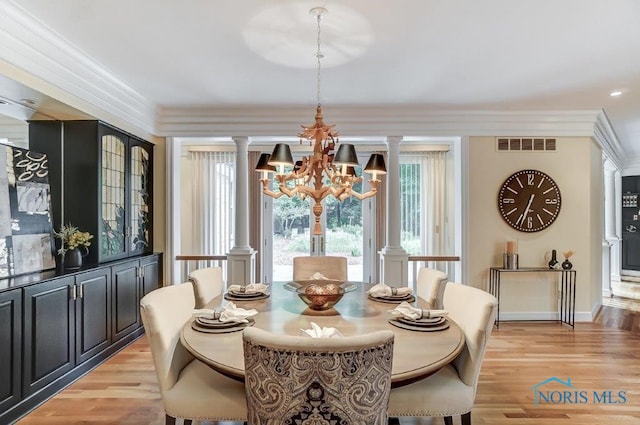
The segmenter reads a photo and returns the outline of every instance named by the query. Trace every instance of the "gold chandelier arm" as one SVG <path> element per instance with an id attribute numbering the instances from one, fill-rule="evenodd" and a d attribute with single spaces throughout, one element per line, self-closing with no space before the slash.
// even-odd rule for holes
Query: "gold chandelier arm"
<path id="1" fill-rule="evenodd" d="M 291 198 L 291 197 L 295 196 L 295 194 L 299 192 L 299 187 L 301 186 L 295 186 L 295 187 L 291 189 L 286 186 L 283 182 L 280 182 L 278 187 L 280 191 L 286 195 Z"/>
<path id="2" fill-rule="evenodd" d="M 361 194 L 355 191 L 351 190 L 351 195 L 355 197 L 360 200 L 366 199 L 375 196 L 377 193 L 377 185 L 379 181 L 380 180 L 369 180 L 369 182 L 371 186 L 371 190 L 365 193 Z"/>
<path id="3" fill-rule="evenodd" d="M 262 185 L 263 185 L 262 192 L 266 195 L 276 199 L 280 198 L 284 193 L 280 191 L 281 192 L 275 192 L 269 189 L 269 184 L 270 180 L 268 179 L 261 179 Z"/>

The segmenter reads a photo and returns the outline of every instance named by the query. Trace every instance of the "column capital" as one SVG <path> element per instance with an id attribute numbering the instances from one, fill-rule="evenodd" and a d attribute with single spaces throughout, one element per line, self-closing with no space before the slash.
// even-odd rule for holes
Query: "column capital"
<path id="1" fill-rule="evenodd" d="M 235 136 L 231 138 L 236 145 L 240 145 L 243 144 L 248 145 L 250 142 L 250 138 L 247 136 Z"/>
<path id="2" fill-rule="evenodd" d="M 385 143 L 388 145 L 396 144 L 398 145 L 402 142 L 403 138 L 403 136 L 386 136 L 386 138 Z"/>

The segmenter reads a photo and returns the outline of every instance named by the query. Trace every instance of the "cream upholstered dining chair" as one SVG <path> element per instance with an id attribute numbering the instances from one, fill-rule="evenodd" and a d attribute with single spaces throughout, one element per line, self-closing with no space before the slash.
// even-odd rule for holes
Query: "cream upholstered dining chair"
<path id="1" fill-rule="evenodd" d="M 301 336 L 278 335 L 256 328 L 246 328 L 243 334 L 245 370 L 245 385 L 248 409 L 248 423 L 252 425 L 272 425 L 306 423 L 318 425 L 345 423 L 352 425 L 387 425 L 387 409 L 390 390 L 394 335 L 390 329 L 357 336 L 332 338 L 313 338 Z"/>
<path id="2" fill-rule="evenodd" d="M 222 267 L 208 267 L 206 268 L 199 269 L 192 271 L 189 275 L 189 279 L 192 283 L 195 296 L 195 308 L 202 308 L 210 301 L 217 296 L 221 295 L 223 291 Z"/>
<path id="3" fill-rule="evenodd" d="M 471 411 L 474 404 L 481 365 L 486 348 L 487 342 L 493 327 L 498 304 L 496 298 L 487 292 L 470 286 L 449 282 L 444 293 L 444 302 L 450 318 L 458 324 L 465 337 L 465 346 L 462 352 L 452 363 L 425 379 L 393 390 L 390 397 L 389 416 L 394 417 L 410 416 L 408 417 L 444 416 L 445 424 L 452 425 L 452 415 L 462 415 L 462 425 L 471 425 Z"/>
<path id="4" fill-rule="evenodd" d="M 429 303 L 429 308 L 434 309 L 444 309 L 443 303 L 444 293 L 448 278 L 447 274 L 439 270 L 430 268 L 422 267 L 418 272 L 416 291 L 418 296 L 422 298 Z"/>
<path id="5" fill-rule="evenodd" d="M 227 377 L 214 371 L 191 355 L 182 345 L 180 341 L 181 329 L 190 318 L 194 307 L 194 296 L 191 282 L 187 282 L 177 285 L 162 287 L 144 296 L 140 303 L 141 314 L 146 334 L 149 340 L 151 352 L 159 383 L 161 397 L 166 416 L 166 424 L 175 424 L 176 418 L 185 418 L 185 424 L 190 424 L 192 419 L 218 421 L 245 421 L 247 412 L 244 385 L 240 382 Z"/>
<path id="6" fill-rule="evenodd" d="M 333 256 L 300 256 L 293 258 L 293 281 L 309 280 L 316 273 L 321 273 L 325 278 L 343 281 L 347 281 L 348 277 L 347 257 Z"/>

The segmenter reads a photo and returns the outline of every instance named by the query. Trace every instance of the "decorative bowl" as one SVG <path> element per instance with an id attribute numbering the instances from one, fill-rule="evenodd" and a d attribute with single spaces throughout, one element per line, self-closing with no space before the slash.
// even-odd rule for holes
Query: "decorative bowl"
<path id="1" fill-rule="evenodd" d="M 300 298 L 310 309 L 319 311 L 331 309 L 341 300 L 346 290 L 338 285 L 332 284 L 321 285 L 309 284 L 296 289 L 296 292 Z"/>

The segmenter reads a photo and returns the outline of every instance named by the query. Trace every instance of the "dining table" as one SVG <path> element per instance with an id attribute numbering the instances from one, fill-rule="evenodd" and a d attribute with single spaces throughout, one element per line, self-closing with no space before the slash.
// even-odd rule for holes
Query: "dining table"
<path id="1" fill-rule="evenodd" d="M 274 282 L 269 285 L 269 297 L 243 301 L 233 300 L 237 307 L 257 310 L 252 326 L 277 334 L 304 336 L 303 329 L 310 329 L 312 321 L 319 326 L 336 328 L 345 337 L 359 335 L 381 330 L 392 330 L 394 334 L 394 344 L 391 383 L 393 388 L 409 384 L 427 377 L 453 361 L 463 350 L 465 343 L 464 333 L 451 318 L 447 318 L 448 328 L 435 331 L 417 331 L 394 326 L 390 311 L 398 304 L 378 301 L 369 297 L 367 292 L 371 284 L 360 282 L 350 282 L 356 285 L 355 290 L 345 293 L 342 299 L 331 309 L 322 311 L 312 310 L 295 293 L 285 288 L 286 282 Z M 192 327 L 193 317 L 184 326 L 181 333 L 181 343 L 193 356 L 218 372 L 238 380 L 244 381 L 244 361 L 242 331 L 219 333 L 207 333 L 196 330 Z M 206 309 L 220 310 L 229 302 L 222 293 L 207 304 Z M 416 296 L 411 306 L 428 309 L 428 302 Z"/>

